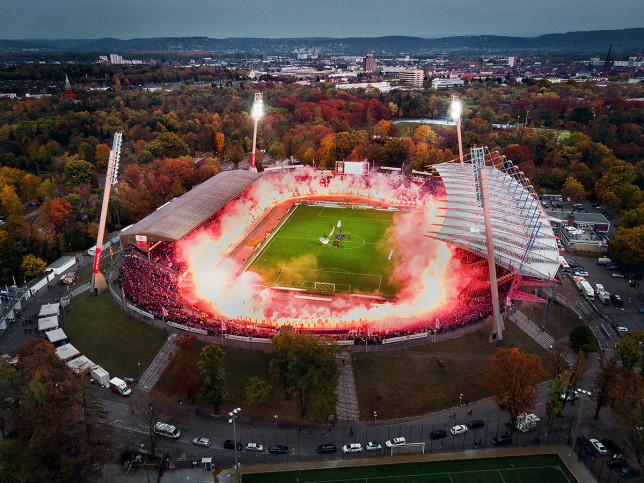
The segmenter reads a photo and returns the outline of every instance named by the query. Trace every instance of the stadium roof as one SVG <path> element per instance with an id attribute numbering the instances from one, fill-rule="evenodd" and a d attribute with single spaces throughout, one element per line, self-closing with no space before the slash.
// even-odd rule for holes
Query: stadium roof
<path id="1" fill-rule="evenodd" d="M 518 274 L 547 280 L 554 277 L 559 267 L 559 255 L 555 236 L 547 216 L 527 180 L 515 165 L 496 154 L 485 152 L 486 159 L 492 166 L 487 165 L 482 168 L 486 172 L 492 231 L 496 264 Z M 487 259 L 487 250 L 483 212 L 477 197 L 477 177 L 474 165 L 470 162 L 452 162 L 431 166 L 442 178 L 446 191 L 447 205 L 443 224 L 433 236 L 477 254 Z"/>
<path id="2" fill-rule="evenodd" d="M 213 177 L 179 197 L 163 205 L 145 218 L 121 231 L 120 235 L 123 243 L 135 243 L 135 235 L 146 235 L 149 241 L 178 241 L 206 221 L 215 213 L 250 186 L 261 174 L 248 171 L 237 170 L 222 172 Z"/>

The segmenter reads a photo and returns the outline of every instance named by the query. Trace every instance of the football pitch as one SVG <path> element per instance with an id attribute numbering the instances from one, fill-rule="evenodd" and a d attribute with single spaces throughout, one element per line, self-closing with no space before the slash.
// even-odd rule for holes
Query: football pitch
<path id="1" fill-rule="evenodd" d="M 253 483 L 257 482 L 268 483 L 324 483 L 358 483 L 401 482 L 464 483 L 576 483 L 576 479 L 556 454 L 530 456 L 441 461 L 418 463 L 408 463 L 309 470 L 269 473 L 243 474 L 242 483 Z"/>
<path id="2" fill-rule="evenodd" d="M 297 205 L 289 212 L 273 234 L 266 241 L 247 269 L 259 273 L 267 286 L 276 286 L 304 289 L 311 292 L 328 293 L 350 293 L 373 294 L 388 298 L 394 298 L 400 287 L 391 277 L 398 257 L 386 234 L 387 229 L 393 225 L 394 212 L 365 207 L 357 208 L 323 205 Z"/>

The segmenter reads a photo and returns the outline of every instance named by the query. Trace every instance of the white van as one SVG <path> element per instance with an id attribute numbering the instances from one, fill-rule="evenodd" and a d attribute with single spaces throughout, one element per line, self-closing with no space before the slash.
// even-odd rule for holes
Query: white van
<path id="1" fill-rule="evenodd" d="M 155 433 L 168 438 L 175 439 L 180 439 L 181 433 L 175 426 L 161 422 L 157 422 L 154 428 Z"/>

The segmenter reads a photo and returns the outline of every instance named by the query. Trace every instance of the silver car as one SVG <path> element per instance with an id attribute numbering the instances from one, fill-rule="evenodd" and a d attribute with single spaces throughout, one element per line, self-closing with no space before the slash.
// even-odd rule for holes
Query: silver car
<path id="1" fill-rule="evenodd" d="M 192 440 L 193 445 L 197 446 L 208 447 L 211 445 L 211 441 L 209 438 L 205 437 L 197 437 Z"/>

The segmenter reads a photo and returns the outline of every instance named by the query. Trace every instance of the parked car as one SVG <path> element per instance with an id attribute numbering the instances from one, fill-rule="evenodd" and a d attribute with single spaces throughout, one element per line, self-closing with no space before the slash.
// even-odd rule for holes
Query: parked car
<path id="1" fill-rule="evenodd" d="M 325 454 L 336 453 L 337 449 L 336 445 L 332 443 L 326 443 L 328 444 L 323 444 L 319 446 L 318 445 L 317 452 L 319 454 Z"/>
<path id="2" fill-rule="evenodd" d="M 386 447 L 391 448 L 392 446 L 396 446 L 406 444 L 406 441 L 404 437 L 399 437 L 388 440 L 385 442 Z"/>
<path id="3" fill-rule="evenodd" d="M 627 478 L 631 478 L 638 477 L 642 475 L 642 471 L 635 469 L 630 466 L 626 466 L 621 468 L 620 468 L 618 472 L 620 476 L 620 477 Z"/>
<path id="4" fill-rule="evenodd" d="M 463 434 L 467 432 L 468 428 L 464 425 L 457 425 L 450 428 L 450 430 L 451 434 L 456 435 Z"/>
<path id="5" fill-rule="evenodd" d="M 361 443 L 351 443 L 343 446 L 342 449 L 343 453 L 358 453 L 363 451 L 363 447 L 362 447 Z"/>
<path id="6" fill-rule="evenodd" d="M 289 452 L 289 447 L 284 445 L 281 445 L 275 444 L 270 446 L 269 447 L 269 453 L 276 454 L 288 454 Z"/>
<path id="7" fill-rule="evenodd" d="M 246 446 L 246 451 L 251 452 L 262 452 L 264 451 L 264 447 L 262 444 L 254 443 L 248 443 Z"/>
<path id="8" fill-rule="evenodd" d="M 608 270 L 618 270 L 619 268 L 619 266 L 612 264 L 605 266 L 605 269 Z"/>
<path id="9" fill-rule="evenodd" d="M 512 437 L 508 435 L 500 435 L 502 436 L 497 436 L 492 439 L 491 442 L 493 446 L 507 446 L 512 444 Z"/>
<path id="10" fill-rule="evenodd" d="M 382 447 L 379 443 L 369 441 L 366 446 L 366 450 L 369 451 L 381 450 L 382 448 Z"/>
<path id="11" fill-rule="evenodd" d="M 621 295 L 616 294 L 612 294 L 610 297 L 610 299 L 613 304 L 616 308 L 619 308 L 623 307 L 623 301 L 620 296 Z"/>
<path id="12" fill-rule="evenodd" d="M 468 429 L 476 429 L 481 428 L 485 426 L 485 424 L 482 420 L 478 419 L 475 420 L 467 421 L 466 425 Z"/>
<path id="13" fill-rule="evenodd" d="M 577 269 L 572 271 L 575 276 L 588 277 L 589 275 L 587 271 L 582 269 Z"/>
<path id="14" fill-rule="evenodd" d="M 577 437 L 577 442 L 578 446 L 584 450 L 589 456 L 593 456 L 593 457 L 597 455 L 597 451 L 591 442 L 584 436 L 582 435 Z"/>
<path id="15" fill-rule="evenodd" d="M 430 438 L 431 440 L 435 440 L 445 438 L 447 437 L 447 434 L 445 430 L 435 430 L 430 433 Z"/>
<path id="16" fill-rule="evenodd" d="M 599 440 L 595 439 L 589 439 L 590 443 L 594 446 L 595 450 L 601 455 L 605 455 L 609 452 L 607 450 Z"/>
<path id="17" fill-rule="evenodd" d="M 197 437 L 192 440 L 193 445 L 197 446 L 208 447 L 211 445 L 211 441 L 209 438 L 205 437 Z"/>
<path id="18" fill-rule="evenodd" d="M 615 457 L 613 458 L 608 460 L 607 463 L 608 466 L 615 470 L 618 470 L 624 467 L 630 466 L 628 462 L 624 459 L 619 457 Z"/>
<path id="19" fill-rule="evenodd" d="M 601 442 L 608 450 L 614 454 L 621 454 L 622 452 L 620 447 L 614 442 L 610 439 L 606 438 L 602 438 Z"/>
<path id="20" fill-rule="evenodd" d="M 234 450 L 236 446 L 239 452 L 240 451 L 242 450 L 242 446 L 241 442 L 232 440 L 226 440 L 223 445 L 224 449 L 227 449 Z"/>
<path id="21" fill-rule="evenodd" d="M 615 272 L 611 274 L 611 277 L 616 278 L 625 278 L 625 275 L 621 273 Z"/>

